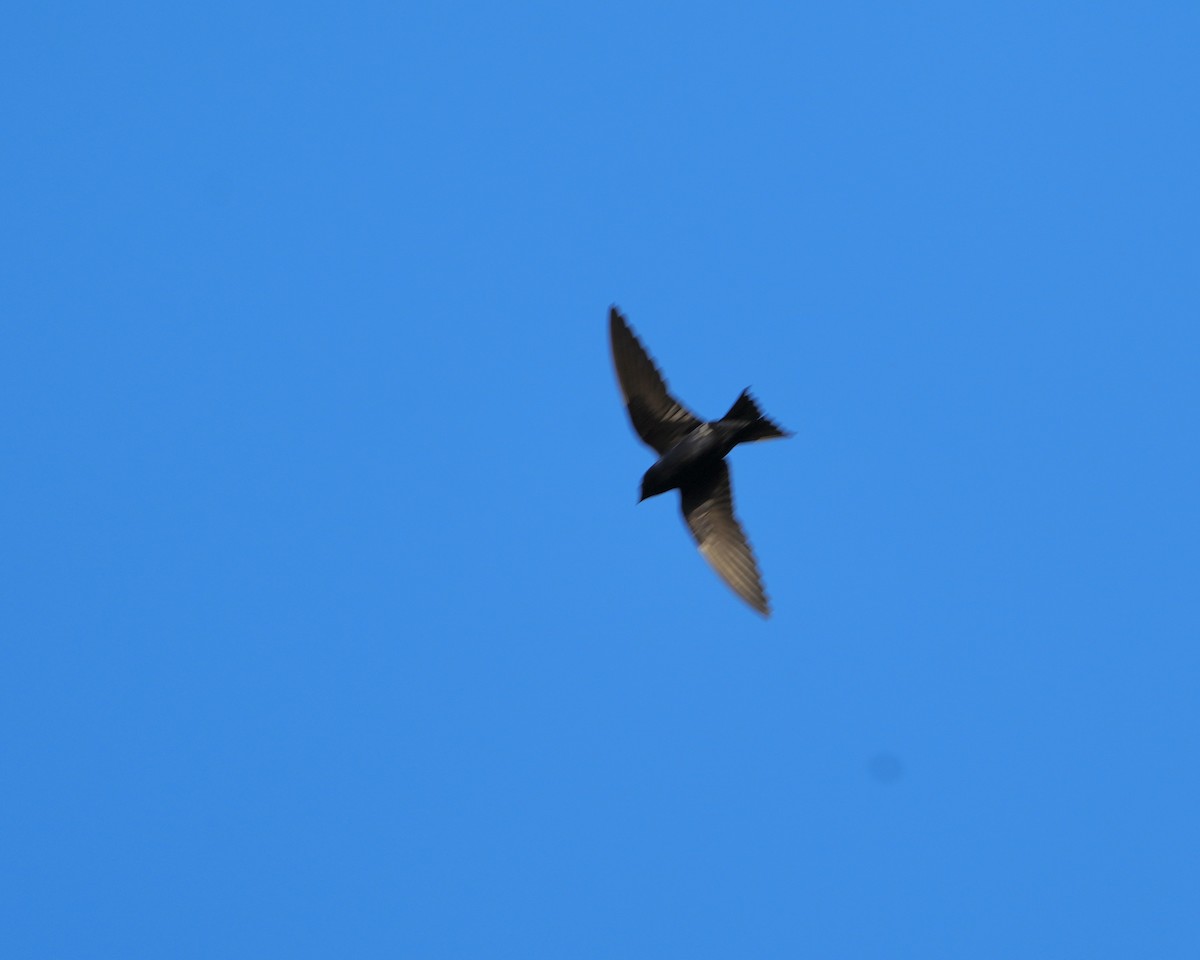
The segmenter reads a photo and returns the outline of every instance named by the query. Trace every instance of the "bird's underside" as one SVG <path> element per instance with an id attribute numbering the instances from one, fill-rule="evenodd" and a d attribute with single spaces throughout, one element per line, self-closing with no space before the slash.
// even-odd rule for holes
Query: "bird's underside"
<path id="1" fill-rule="evenodd" d="M 762 615 L 769 616 L 770 608 L 754 554 L 733 509 L 729 469 L 722 455 L 736 443 L 789 435 L 762 415 L 750 394 L 744 392 L 724 419 L 709 424 L 718 434 L 733 437 L 732 441 L 713 448 L 712 452 L 689 458 L 682 469 L 673 471 L 669 483 L 680 490 L 682 515 L 703 556 L 731 589 Z M 610 309 L 610 343 L 621 392 L 635 431 L 660 457 L 660 466 L 680 459 L 680 452 L 696 443 L 695 429 L 706 423 L 671 395 L 659 370 L 620 312 L 614 307 Z M 662 491 L 656 488 L 646 493 L 644 480 L 644 497 Z M 654 466 L 647 473 L 647 479 L 654 473 Z"/>

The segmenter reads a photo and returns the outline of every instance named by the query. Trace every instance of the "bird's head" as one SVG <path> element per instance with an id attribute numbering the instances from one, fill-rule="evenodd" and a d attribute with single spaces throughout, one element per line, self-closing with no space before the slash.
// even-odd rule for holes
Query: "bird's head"
<path id="1" fill-rule="evenodd" d="M 639 499 L 639 503 L 649 498 L 665 492 L 671 488 L 658 469 L 659 464 L 655 464 L 645 473 L 642 479 Z"/>

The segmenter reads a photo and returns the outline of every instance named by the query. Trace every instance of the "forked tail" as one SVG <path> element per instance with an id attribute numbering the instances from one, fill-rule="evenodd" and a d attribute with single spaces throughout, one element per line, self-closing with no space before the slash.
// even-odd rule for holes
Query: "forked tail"
<path id="1" fill-rule="evenodd" d="M 764 415 L 747 387 L 741 394 L 720 422 L 732 426 L 738 426 L 736 435 L 738 442 L 751 442 L 775 438 L 788 437 L 792 435 Z"/>

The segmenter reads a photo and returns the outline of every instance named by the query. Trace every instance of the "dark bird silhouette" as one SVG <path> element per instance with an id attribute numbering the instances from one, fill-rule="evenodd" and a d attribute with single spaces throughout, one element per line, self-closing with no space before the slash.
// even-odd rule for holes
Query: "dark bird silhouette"
<path id="1" fill-rule="evenodd" d="M 656 365 L 615 305 L 609 315 L 610 343 L 620 388 L 635 431 L 660 457 L 643 475 L 640 501 L 673 489 L 680 489 L 682 514 L 702 554 L 727 584 L 756 611 L 769 617 L 770 609 L 754 554 L 733 511 L 729 468 L 724 458 L 737 444 L 792 435 L 763 415 L 753 397 L 745 389 L 727 413 L 718 421 L 704 422 L 671 395 Z"/>

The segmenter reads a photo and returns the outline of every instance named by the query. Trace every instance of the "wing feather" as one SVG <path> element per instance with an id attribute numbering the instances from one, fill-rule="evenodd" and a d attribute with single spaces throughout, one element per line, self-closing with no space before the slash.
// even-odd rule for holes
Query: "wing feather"
<path id="1" fill-rule="evenodd" d="M 610 344 L 621 392 L 634 428 L 643 441 L 661 455 L 702 423 L 700 419 L 670 394 L 665 381 L 654 362 L 616 306 L 610 308 Z"/>
<path id="2" fill-rule="evenodd" d="M 769 616 L 770 608 L 756 560 L 745 534 L 733 511 L 730 476 L 727 463 L 722 460 L 709 472 L 681 489 L 681 507 L 686 522 L 701 552 L 712 567 L 731 589 L 762 615 Z"/>

